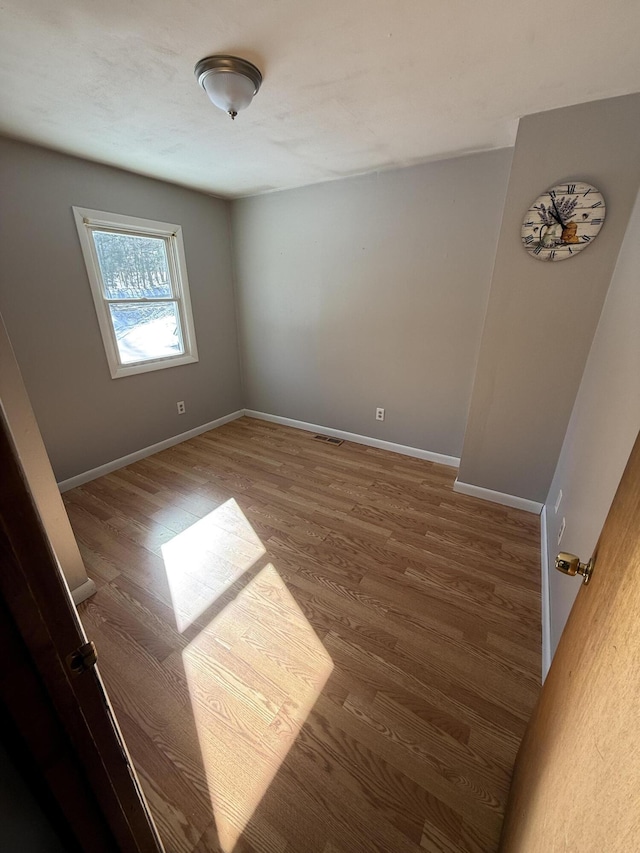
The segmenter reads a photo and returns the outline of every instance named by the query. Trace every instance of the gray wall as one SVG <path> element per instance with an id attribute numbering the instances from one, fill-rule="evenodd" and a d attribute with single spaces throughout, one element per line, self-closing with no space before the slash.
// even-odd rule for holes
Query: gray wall
<path id="1" fill-rule="evenodd" d="M 591 349 L 547 500 L 548 542 L 542 545 L 548 549 L 549 563 L 552 567 L 557 551 L 557 537 L 562 518 L 567 520 L 561 548 L 577 554 L 586 561 L 591 555 L 611 504 L 640 426 L 640 203 L 639 199 L 629 225 Z M 575 597 L 581 586 L 575 579 L 564 576 L 551 568 L 549 574 L 551 625 L 551 652 L 554 652 Z M 563 496 L 557 515 L 554 508 L 560 489 Z"/>
<path id="2" fill-rule="evenodd" d="M 590 103 L 525 117 L 520 122 L 506 200 L 459 476 L 460 481 L 541 502 L 547 495 L 598 319 L 640 182 L 640 94 Z M 519 237 L 523 215 L 536 196 L 559 181 L 581 179 L 594 184 L 604 193 L 608 217 L 596 242 L 576 257 L 558 263 L 540 262 L 524 251 Z"/>
<path id="3" fill-rule="evenodd" d="M 33 411 L 4 325 L 0 316 L 0 409 L 8 426 L 11 437 L 48 538 L 69 587 L 73 592 L 87 583 L 87 574 L 63 504 Z M 92 584 L 88 584 L 87 594 L 96 591 Z"/>
<path id="4" fill-rule="evenodd" d="M 0 138 L 0 306 L 57 479 L 63 480 L 232 412 L 242 406 L 229 240 L 228 203 L 199 193 L 13 141 Z M 109 373 L 72 212 L 74 205 L 175 223 L 182 226 L 200 362 L 114 380 Z M 185 399 L 187 413 L 177 416 L 176 401 Z"/>
<path id="5" fill-rule="evenodd" d="M 241 200 L 231 206 L 246 407 L 253 409 L 455 456 L 460 453 L 512 150 L 501 150 Z M 373 418 L 376 406 L 386 407 L 384 424 Z"/>

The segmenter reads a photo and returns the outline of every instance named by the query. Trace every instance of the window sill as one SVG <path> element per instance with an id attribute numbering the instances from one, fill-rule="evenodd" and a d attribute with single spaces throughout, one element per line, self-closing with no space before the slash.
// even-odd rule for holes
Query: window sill
<path id="1" fill-rule="evenodd" d="M 185 354 L 180 356 L 154 360 L 145 361 L 124 366 L 110 366 L 111 377 L 114 379 L 178 366 L 199 361 L 198 357 L 191 354 Z"/>

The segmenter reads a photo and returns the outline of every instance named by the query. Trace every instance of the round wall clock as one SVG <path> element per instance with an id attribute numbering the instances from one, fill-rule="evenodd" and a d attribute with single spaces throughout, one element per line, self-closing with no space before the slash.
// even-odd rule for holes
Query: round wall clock
<path id="1" fill-rule="evenodd" d="M 592 242 L 598 234 L 605 219 L 606 209 L 603 196 L 596 188 L 586 183 L 569 183 L 558 184 L 540 195 L 529 208 L 523 222 L 521 234 L 524 247 L 535 257 L 541 260 L 560 261 L 576 255 Z"/>

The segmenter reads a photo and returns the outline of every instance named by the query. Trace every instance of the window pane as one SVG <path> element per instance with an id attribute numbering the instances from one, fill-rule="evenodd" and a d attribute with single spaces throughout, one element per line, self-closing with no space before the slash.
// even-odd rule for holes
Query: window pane
<path id="1" fill-rule="evenodd" d="M 105 294 L 108 299 L 167 297 L 172 296 L 171 284 L 165 240 L 161 238 L 109 232 L 94 230 L 93 237 L 104 284 Z"/>
<path id="2" fill-rule="evenodd" d="M 113 304 L 109 305 L 117 342 L 121 363 L 125 364 L 183 354 L 184 348 L 181 340 L 177 305 L 172 302 L 151 304 Z"/>

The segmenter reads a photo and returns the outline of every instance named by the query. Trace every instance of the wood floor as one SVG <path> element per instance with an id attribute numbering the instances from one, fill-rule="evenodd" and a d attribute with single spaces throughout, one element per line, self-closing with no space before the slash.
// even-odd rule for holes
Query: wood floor
<path id="1" fill-rule="evenodd" d="M 424 853 L 486 853 L 496 850 L 515 752 L 540 688 L 539 528 L 537 516 L 452 493 L 455 469 L 350 443 L 335 448 L 313 440 L 310 433 L 244 418 L 66 493 L 65 502 L 89 572 L 100 591 L 79 609 L 89 637 L 98 644 L 99 666 L 168 853 Z"/>

